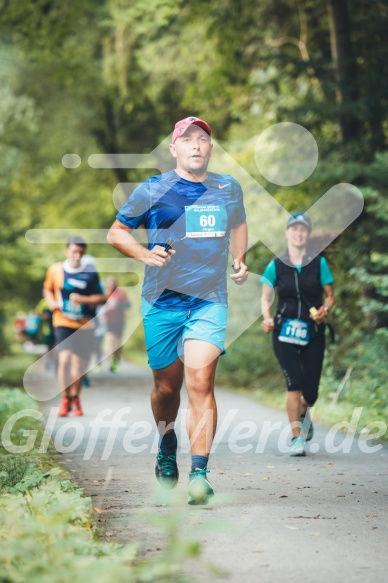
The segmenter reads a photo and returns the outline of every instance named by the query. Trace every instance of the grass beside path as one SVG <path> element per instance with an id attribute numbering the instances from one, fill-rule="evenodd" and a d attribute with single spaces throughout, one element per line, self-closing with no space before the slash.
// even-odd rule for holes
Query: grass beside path
<path id="1" fill-rule="evenodd" d="M 183 540 L 173 524 L 166 522 L 165 551 L 154 558 L 141 559 L 137 557 L 137 544 L 122 545 L 100 541 L 98 532 L 93 524 L 93 510 L 90 498 L 85 497 L 82 490 L 69 480 L 63 470 L 56 467 L 54 454 L 49 445 L 46 453 L 39 452 L 43 435 L 43 426 L 39 419 L 24 414 L 17 422 L 14 415 L 26 409 L 36 411 L 35 402 L 19 389 L 0 388 L 0 429 L 2 436 L 0 447 L 0 580 L 9 583 L 61 583 L 69 582 L 80 583 L 89 580 L 95 583 L 132 583 L 149 582 L 168 583 L 189 582 L 180 573 L 184 560 L 199 555 L 199 544 Z M 34 447 L 24 447 L 30 451 L 20 452 L 30 439 Z"/>
<path id="2" fill-rule="evenodd" d="M 386 432 L 382 439 L 388 441 L 388 408 L 380 409 L 374 406 L 373 402 L 360 401 L 359 403 L 350 401 L 346 387 L 335 403 L 333 385 L 323 377 L 318 400 L 315 405 L 314 421 L 324 426 L 331 427 L 338 423 L 342 424 L 344 429 L 353 421 L 352 426 L 356 435 L 366 431 L 367 426 L 378 423 L 382 427 L 386 426 Z M 284 384 L 281 374 L 261 378 L 255 387 L 248 388 L 234 386 L 229 388 L 243 394 L 255 398 L 259 403 L 275 409 L 285 411 L 286 403 L 286 388 L 281 388 Z M 227 386 L 227 379 L 219 379 Z M 376 433 L 376 428 L 372 431 Z"/>
<path id="3" fill-rule="evenodd" d="M 23 377 L 26 370 L 36 359 L 36 355 L 26 353 L 21 346 L 17 346 L 10 355 L 0 357 L 0 387 L 23 387 Z"/>

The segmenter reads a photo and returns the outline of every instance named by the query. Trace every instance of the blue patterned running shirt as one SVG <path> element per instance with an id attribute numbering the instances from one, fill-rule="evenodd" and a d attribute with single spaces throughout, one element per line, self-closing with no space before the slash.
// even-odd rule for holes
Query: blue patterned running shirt
<path id="1" fill-rule="evenodd" d="M 169 238 L 173 239 L 176 253 L 172 255 L 171 262 L 161 268 L 146 266 L 143 288 L 143 297 L 150 303 L 161 309 L 176 310 L 193 309 L 209 303 L 227 304 L 226 277 L 231 229 L 243 223 L 246 217 L 241 186 L 232 176 L 210 173 L 204 182 L 192 182 L 182 178 L 173 170 L 151 177 L 137 187 L 117 214 L 117 220 L 132 229 L 144 226 L 147 231 L 148 248 L 152 249 L 156 245 L 163 245 Z"/>

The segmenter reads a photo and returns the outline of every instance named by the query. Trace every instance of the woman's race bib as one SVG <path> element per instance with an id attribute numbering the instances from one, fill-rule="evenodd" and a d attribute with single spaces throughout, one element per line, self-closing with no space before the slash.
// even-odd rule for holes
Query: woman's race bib
<path id="1" fill-rule="evenodd" d="M 304 346 L 307 345 L 310 339 L 309 327 L 308 323 L 298 319 L 285 319 L 282 325 L 280 333 L 278 339 L 283 342 Z"/>

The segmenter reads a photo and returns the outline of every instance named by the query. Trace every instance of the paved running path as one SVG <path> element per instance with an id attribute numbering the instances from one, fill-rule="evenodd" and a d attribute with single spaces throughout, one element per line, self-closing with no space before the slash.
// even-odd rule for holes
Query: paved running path
<path id="1" fill-rule="evenodd" d="M 179 418 L 177 431 L 182 451 L 178 453 L 180 481 L 172 496 L 165 496 L 153 478 L 155 435 L 149 401 L 151 375 L 149 371 L 126 363 L 116 376 L 106 370 L 91 376 L 91 386 L 83 390 L 84 417 L 50 418 L 48 424 L 59 450 L 68 447 L 60 456 L 60 462 L 71 471 L 74 479 L 92 499 L 97 524 L 106 539 L 128 543 L 139 542 L 141 555 L 159 554 L 166 544 L 166 529 L 154 524 L 154 519 L 165 517 L 169 523 L 178 522 L 180 538 L 201 541 L 202 547 L 201 563 L 190 561 L 185 564 L 186 572 L 201 582 L 229 581 L 233 583 L 299 582 L 305 580 L 315 583 L 364 582 L 382 583 L 387 580 L 388 518 L 388 450 L 386 446 L 373 453 L 362 453 L 357 438 L 340 434 L 332 441 L 327 428 L 317 427 L 311 443 L 316 452 L 301 458 L 293 458 L 279 450 L 285 440 L 286 417 L 284 413 L 261 406 L 253 399 L 225 390 L 217 389 L 219 419 L 216 450 L 211 459 L 209 476 L 217 495 L 207 507 L 188 507 L 186 487 L 190 461 L 183 418 Z M 56 398 L 40 404 L 46 417 L 54 414 L 60 400 Z M 352 445 L 348 454 L 343 451 L 329 453 L 325 448 L 341 444 Z M 42 385 L 53 385 L 56 381 L 51 373 L 43 373 Z M 209 572 L 206 567 L 209 562 L 219 570 L 218 575 Z M 372 446 L 379 442 L 361 440 L 361 446 Z M 183 390 L 181 409 L 187 406 L 186 394 Z"/>

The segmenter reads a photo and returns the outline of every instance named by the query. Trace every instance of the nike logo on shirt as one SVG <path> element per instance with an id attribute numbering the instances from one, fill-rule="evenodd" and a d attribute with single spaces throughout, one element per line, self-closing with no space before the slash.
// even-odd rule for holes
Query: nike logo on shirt
<path id="1" fill-rule="evenodd" d="M 220 184 L 218 185 L 219 189 L 223 189 L 230 184 L 228 183 L 223 185 Z"/>

